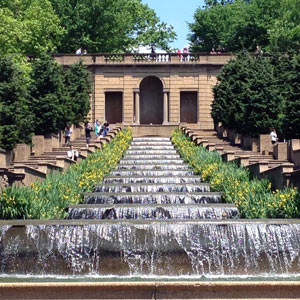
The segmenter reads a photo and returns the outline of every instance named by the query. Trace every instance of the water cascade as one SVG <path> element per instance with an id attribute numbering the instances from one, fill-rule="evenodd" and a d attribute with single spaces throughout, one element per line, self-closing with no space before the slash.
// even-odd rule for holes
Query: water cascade
<path id="1" fill-rule="evenodd" d="M 174 148 L 169 138 L 153 137 L 135 138 L 128 151 L 115 170 L 91 193 L 86 193 L 84 204 L 68 207 L 68 219 L 60 221 L 0 221 L 0 275 L 20 274 L 36 276 L 43 275 L 132 276 L 141 277 L 148 276 L 161 277 L 170 276 L 176 278 L 183 276 L 198 277 L 205 276 L 262 276 L 270 274 L 287 275 L 300 275 L 300 221 L 289 222 L 284 220 L 240 220 L 238 210 L 234 205 L 224 204 L 220 193 L 210 192 L 210 186 L 202 182 L 182 160 Z"/>

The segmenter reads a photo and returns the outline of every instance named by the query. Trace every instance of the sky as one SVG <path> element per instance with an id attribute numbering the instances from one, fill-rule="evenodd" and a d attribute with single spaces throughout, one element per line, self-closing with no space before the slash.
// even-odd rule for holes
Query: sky
<path id="1" fill-rule="evenodd" d="M 193 16 L 197 8 L 203 6 L 204 2 L 203 0 L 142 0 L 142 3 L 147 4 L 150 8 L 154 9 L 161 21 L 173 26 L 175 31 L 177 35 L 177 40 L 171 44 L 171 48 L 176 48 L 183 49 L 184 46 L 188 44 L 187 35 L 189 32 L 187 22 L 193 22 Z"/>

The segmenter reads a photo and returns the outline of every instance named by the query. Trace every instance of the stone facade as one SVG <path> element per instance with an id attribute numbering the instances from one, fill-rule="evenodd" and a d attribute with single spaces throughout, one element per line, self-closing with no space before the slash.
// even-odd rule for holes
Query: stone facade
<path id="1" fill-rule="evenodd" d="M 177 125 L 181 123 L 189 123 L 190 119 L 194 127 L 205 129 L 213 129 L 213 123 L 210 113 L 213 96 L 212 88 L 216 83 L 216 77 L 223 65 L 232 57 L 228 54 L 211 55 L 205 54 L 197 55 L 191 54 L 186 57 L 179 56 L 175 54 L 165 54 L 152 56 L 148 54 L 112 54 L 108 55 L 96 54 L 83 56 L 73 55 L 55 55 L 57 62 L 67 67 L 81 59 L 90 72 L 93 85 L 93 93 L 91 97 L 91 108 L 90 118 L 93 123 L 96 119 L 100 121 L 107 120 L 111 123 L 120 123 L 127 125 L 152 124 L 151 119 L 145 117 L 148 110 L 150 115 L 161 114 L 161 117 L 154 118 L 153 124 L 170 125 Z M 151 80 L 145 81 L 145 77 L 157 82 L 154 86 L 143 87 L 143 85 L 151 84 Z M 153 90 L 160 89 L 158 93 L 152 95 Z M 113 115 L 120 115 L 119 119 L 113 119 Z M 156 95 L 160 95 L 159 100 L 155 100 Z M 191 117 L 192 113 L 195 117 Z"/>

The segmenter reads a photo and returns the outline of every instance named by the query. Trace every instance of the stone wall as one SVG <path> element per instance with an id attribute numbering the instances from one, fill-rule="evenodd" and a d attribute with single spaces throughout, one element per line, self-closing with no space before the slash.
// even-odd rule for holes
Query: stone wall
<path id="1" fill-rule="evenodd" d="M 59 55 L 55 56 L 57 62 L 65 66 L 68 66 L 81 59 L 88 68 L 93 88 L 93 93 L 91 96 L 91 109 L 90 116 L 92 123 L 97 119 L 102 122 L 106 119 L 105 110 L 105 92 L 121 92 L 123 102 L 122 107 L 123 121 L 123 125 L 139 125 L 135 118 L 136 113 L 135 108 L 136 94 L 140 92 L 140 85 L 143 79 L 149 76 L 154 76 L 160 79 L 163 85 L 163 91 L 165 99 L 164 106 L 164 111 L 168 110 L 166 120 L 162 123 L 165 125 L 179 125 L 180 121 L 180 92 L 197 92 L 197 124 L 197 128 L 206 129 L 213 129 L 213 121 L 211 117 L 211 105 L 213 98 L 212 88 L 217 82 L 216 77 L 223 65 L 232 57 L 228 54 L 216 55 L 198 55 L 190 54 L 187 60 L 180 60 L 179 56 L 175 54 L 158 55 L 156 59 L 152 60 L 148 57 L 142 55 L 139 61 L 135 60 L 135 56 L 131 54 L 109 55 L 99 54 L 82 56 L 70 55 Z"/>
<path id="2" fill-rule="evenodd" d="M 190 66 L 183 66 L 180 70 L 167 66 L 144 66 L 134 70 L 126 70 L 122 67 L 113 67 L 96 68 L 95 79 L 95 94 L 94 113 L 92 113 L 95 119 L 101 120 L 105 120 L 105 92 L 114 91 L 118 91 L 123 93 L 123 124 L 134 124 L 134 92 L 138 91 L 142 79 L 148 76 L 156 76 L 163 82 L 163 90 L 169 94 L 169 125 L 178 125 L 180 122 L 180 92 L 185 91 L 193 91 L 198 93 L 198 124 L 201 129 L 213 129 L 213 122 L 210 114 L 211 110 L 211 105 L 213 97 L 212 92 L 212 88 L 216 81 L 216 75 L 220 68 L 211 70 L 209 76 L 207 67 L 195 68 L 191 70 Z"/>

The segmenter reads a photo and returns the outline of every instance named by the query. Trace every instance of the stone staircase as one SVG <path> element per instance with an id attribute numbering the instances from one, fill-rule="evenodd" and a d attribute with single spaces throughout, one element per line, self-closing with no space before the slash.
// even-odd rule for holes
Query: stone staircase
<path id="1" fill-rule="evenodd" d="M 50 172 L 61 172 L 65 170 L 70 166 L 76 162 L 67 157 L 68 146 L 60 145 L 61 146 L 49 149 L 38 155 L 34 154 L 30 155 L 27 160 L 14 160 L 12 164 L 7 168 L 6 173 L 10 176 L 9 185 L 13 184 L 22 185 L 28 185 L 38 179 L 44 179 Z M 86 146 L 86 139 L 84 135 L 82 135 L 71 142 L 73 148 L 79 152 L 79 161 L 86 158 L 90 154 L 101 148 L 103 144 L 110 142 L 113 138 L 121 129 L 120 127 L 115 127 L 110 131 L 106 137 L 96 140 L 96 136 L 92 132 L 92 140 L 88 148 Z"/>
<path id="2" fill-rule="evenodd" d="M 222 203 L 221 194 L 216 192 L 211 192 L 209 184 L 201 182 L 201 178 L 194 175 L 192 170 L 180 157 L 169 138 L 155 137 L 134 138 L 126 154 L 115 169 L 105 178 L 103 183 L 95 188 L 93 193 L 85 194 L 85 203 L 68 207 L 69 219 L 109 219 L 166 220 L 225 219 L 237 218 L 239 214 L 236 206 Z"/>
<path id="3" fill-rule="evenodd" d="M 230 143 L 227 139 L 218 137 L 217 132 L 210 130 L 191 129 L 186 127 L 182 127 L 181 130 L 194 141 L 196 145 L 202 146 L 211 151 L 217 151 L 221 156 L 223 160 L 227 162 L 231 161 L 235 162 L 239 165 L 248 168 L 254 176 L 260 179 L 267 178 L 271 181 L 273 188 L 281 189 L 288 184 L 290 175 L 294 170 L 294 164 L 285 159 L 276 159 L 273 157 L 273 153 L 267 153 L 243 149 L 241 145 L 232 143 Z"/>

